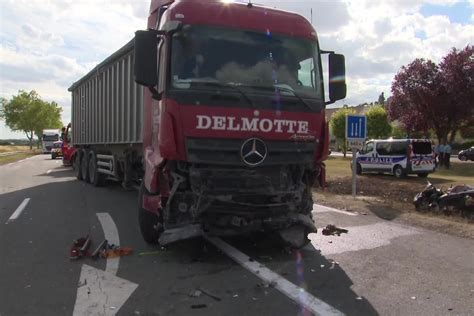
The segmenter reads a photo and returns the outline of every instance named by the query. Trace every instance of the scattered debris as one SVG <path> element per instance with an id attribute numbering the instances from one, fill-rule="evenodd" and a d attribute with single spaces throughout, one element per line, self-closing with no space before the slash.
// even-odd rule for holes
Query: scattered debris
<path id="1" fill-rule="evenodd" d="M 71 260 L 75 260 L 85 256 L 87 255 L 87 251 L 90 246 L 91 242 L 90 236 L 86 235 L 85 237 L 81 237 L 73 241 L 73 244 L 70 250 L 70 254 L 69 257 Z"/>
<path id="2" fill-rule="evenodd" d="M 192 290 L 189 294 L 190 297 L 200 297 L 202 295 L 202 291 L 198 290 Z"/>
<path id="3" fill-rule="evenodd" d="M 206 290 L 201 287 L 199 287 L 198 290 L 202 292 L 204 294 L 212 298 L 217 301 L 221 301 L 221 298 L 214 294 Z"/>
<path id="4" fill-rule="evenodd" d="M 314 269 L 310 269 L 310 271 L 314 273 L 316 271 Z"/>
<path id="5" fill-rule="evenodd" d="M 207 304 L 195 304 L 190 306 L 192 307 L 190 308 L 194 309 L 198 309 L 207 308 Z"/>
<path id="6" fill-rule="evenodd" d="M 323 264 L 321 264 L 320 267 L 323 268 L 326 266 Z"/>
<path id="7" fill-rule="evenodd" d="M 108 244 L 107 240 L 103 240 L 95 249 L 92 253 L 88 251 L 92 242 L 92 241 L 89 235 L 84 236 L 86 237 L 81 237 L 73 241 L 73 244 L 70 249 L 69 258 L 72 260 L 76 260 L 85 257 L 90 257 L 94 259 L 101 258 L 110 258 L 129 255 L 133 254 L 133 249 L 130 247 L 122 247 L 112 244 Z"/>
<path id="8" fill-rule="evenodd" d="M 322 230 L 322 234 L 326 236 L 333 235 L 341 236 L 341 233 L 348 233 L 348 230 L 346 229 L 336 227 L 335 225 L 329 224 Z"/>
<path id="9" fill-rule="evenodd" d="M 239 295 L 238 294 L 234 294 L 233 297 L 233 298 L 237 298 Z"/>
<path id="10" fill-rule="evenodd" d="M 412 296 L 411 298 L 412 300 L 416 300 L 416 296 Z"/>
<path id="11" fill-rule="evenodd" d="M 138 253 L 138 256 L 142 256 L 155 255 L 161 254 L 164 252 L 160 250 L 161 251 L 156 251 L 142 252 Z"/>
<path id="12" fill-rule="evenodd" d="M 115 306 L 111 306 L 109 307 L 111 310 L 115 310 L 117 308 Z"/>
<path id="13" fill-rule="evenodd" d="M 356 300 L 362 300 L 364 299 L 360 296 L 358 296 L 357 295 Z"/>

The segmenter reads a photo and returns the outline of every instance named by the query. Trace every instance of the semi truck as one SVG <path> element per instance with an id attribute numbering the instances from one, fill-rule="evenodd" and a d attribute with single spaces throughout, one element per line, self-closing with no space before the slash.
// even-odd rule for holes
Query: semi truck
<path id="1" fill-rule="evenodd" d="M 255 233 L 275 233 L 286 243 L 294 247 L 302 247 L 307 241 L 307 234 L 317 231 L 311 215 L 313 206 L 312 187 L 316 182 L 323 183 L 325 176 L 324 160 L 328 157 L 329 143 L 328 123 L 325 118 L 325 106 L 346 96 L 344 55 L 320 49 L 316 32 L 306 19 L 300 15 L 249 3 L 231 3 L 227 1 L 151 0 L 147 30 L 136 32 L 133 39 L 68 88 L 72 95 L 72 139 L 69 162 L 73 164 L 77 178 L 96 186 L 103 185 L 106 179 L 119 181 L 125 189 L 138 188 L 138 223 L 144 241 L 163 245 L 204 234 L 219 236 L 251 235 Z M 326 98 L 321 56 L 328 59 L 328 92 Z"/>
<path id="2" fill-rule="evenodd" d="M 41 136 L 42 142 L 42 147 L 43 153 L 51 153 L 52 148 L 54 147 L 54 143 L 60 140 L 60 133 L 58 129 L 44 129 L 42 132 L 42 138 Z"/>

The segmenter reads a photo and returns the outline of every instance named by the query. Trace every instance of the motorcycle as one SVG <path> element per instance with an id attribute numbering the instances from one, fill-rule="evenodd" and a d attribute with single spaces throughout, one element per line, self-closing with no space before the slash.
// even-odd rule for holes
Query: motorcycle
<path id="1" fill-rule="evenodd" d="M 417 211 L 424 212 L 430 211 L 436 213 L 444 212 L 445 213 L 449 213 L 456 210 L 460 212 L 463 217 L 474 218 L 474 187 L 467 185 L 457 185 L 445 191 L 436 187 L 428 181 L 428 183 L 424 190 L 417 194 L 414 198 L 413 202 Z"/>

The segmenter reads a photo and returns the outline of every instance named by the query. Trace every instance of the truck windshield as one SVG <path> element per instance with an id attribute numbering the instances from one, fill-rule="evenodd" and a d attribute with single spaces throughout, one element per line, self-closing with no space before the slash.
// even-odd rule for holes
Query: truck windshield
<path id="1" fill-rule="evenodd" d="M 317 42 L 305 39 L 287 36 L 274 35 L 269 32 L 265 33 L 259 33 L 250 31 L 187 25 L 179 32 L 173 34 L 172 55 L 172 86 L 176 89 L 189 89 L 194 86 L 211 82 L 241 87 L 262 93 L 274 94 L 276 91 L 284 95 L 300 98 L 322 99 L 322 83 L 319 62 Z"/>
<path id="2" fill-rule="evenodd" d="M 42 140 L 45 141 L 49 141 L 47 142 L 54 141 L 58 141 L 59 139 L 59 135 L 57 134 L 55 135 L 43 135 Z"/>

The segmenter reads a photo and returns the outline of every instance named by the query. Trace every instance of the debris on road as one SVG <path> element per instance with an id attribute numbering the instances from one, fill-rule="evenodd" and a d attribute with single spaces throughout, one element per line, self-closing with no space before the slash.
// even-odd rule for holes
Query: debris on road
<path id="1" fill-rule="evenodd" d="M 90 246 L 91 242 L 90 236 L 86 235 L 85 237 L 81 237 L 73 241 L 73 244 L 70 250 L 70 254 L 69 257 L 71 260 L 75 260 L 88 255 L 87 251 Z"/>
<path id="2" fill-rule="evenodd" d="M 89 250 L 92 241 L 89 235 L 84 236 L 86 237 L 81 237 L 73 241 L 73 245 L 72 245 L 70 250 L 69 257 L 72 260 L 76 260 L 85 257 L 89 257 L 94 259 L 101 258 L 111 258 L 125 256 L 133 254 L 133 248 L 129 247 L 121 247 L 113 244 L 109 244 L 107 240 L 103 240 L 95 249 L 92 253 Z"/>
<path id="3" fill-rule="evenodd" d="M 202 291 L 198 290 L 192 290 L 189 294 L 190 297 L 200 297 L 202 295 Z"/>
<path id="4" fill-rule="evenodd" d="M 195 304 L 190 306 L 192 307 L 190 308 L 194 309 L 198 309 L 207 308 L 207 304 Z"/>
<path id="5" fill-rule="evenodd" d="M 343 233 L 348 233 L 348 230 L 346 229 L 336 227 L 335 225 L 329 224 L 322 230 L 322 234 L 326 236 L 335 235 L 340 236 L 342 232 Z"/>
<path id="6" fill-rule="evenodd" d="M 221 301 L 221 298 L 214 294 L 206 290 L 201 287 L 199 287 L 198 290 L 202 292 L 204 294 L 208 296 L 217 301 Z"/>

